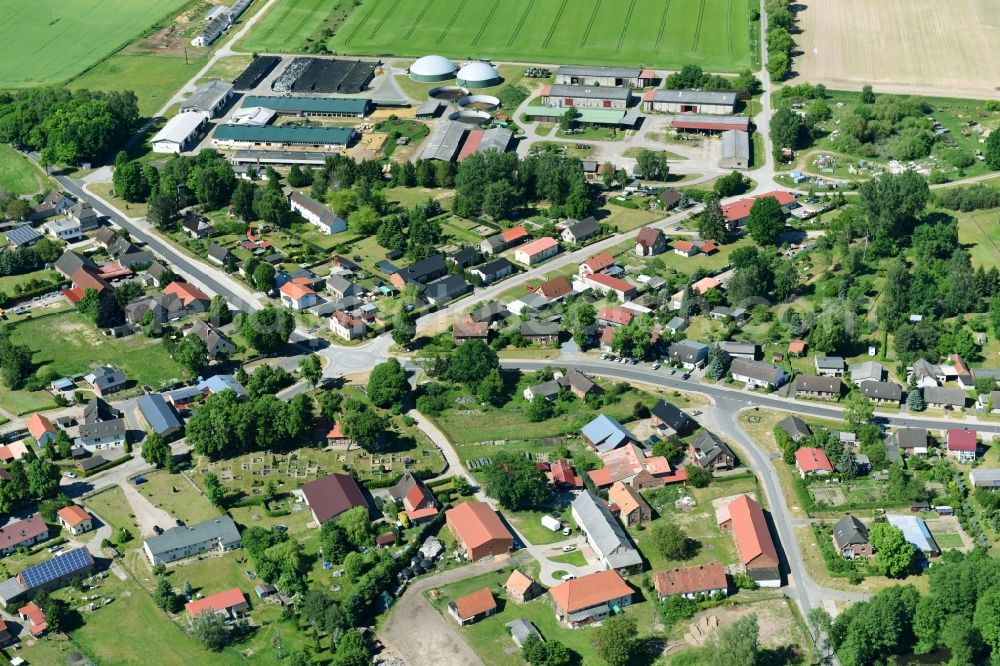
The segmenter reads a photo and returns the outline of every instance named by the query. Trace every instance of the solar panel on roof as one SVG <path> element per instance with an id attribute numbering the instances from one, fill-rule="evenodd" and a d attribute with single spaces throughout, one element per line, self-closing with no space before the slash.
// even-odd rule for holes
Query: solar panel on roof
<path id="1" fill-rule="evenodd" d="M 34 589 L 60 577 L 72 574 L 81 570 L 93 563 L 92 556 L 86 548 L 78 548 L 58 555 L 52 559 L 24 570 L 19 574 L 28 589 Z"/>

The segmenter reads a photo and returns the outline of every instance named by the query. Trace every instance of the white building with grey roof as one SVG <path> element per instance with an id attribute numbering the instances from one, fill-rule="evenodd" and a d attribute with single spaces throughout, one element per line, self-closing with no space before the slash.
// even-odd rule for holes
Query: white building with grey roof
<path id="1" fill-rule="evenodd" d="M 185 101 L 180 104 L 180 114 L 192 112 L 203 113 L 209 118 L 214 118 L 220 115 L 234 95 L 232 84 L 218 79 L 214 79 L 197 87 L 194 93 Z"/>
<path id="2" fill-rule="evenodd" d="M 739 130 L 728 130 L 721 133 L 721 140 L 722 150 L 720 164 L 721 168 L 744 170 L 749 168 L 751 156 L 749 133 Z"/>
<path id="3" fill-rule="evenodd" d="M 565 85 L 555 84 L 544 86 L 541 91 L 542 105 L 560 108 L 576 107 L 583 108 L 614 109 L 624 110 L 629 107 L 632 101 L 632 91 L 628 88 L 597 86 Z"/>
<path id="4" fill-rule="evenodd" d="M 647 87 L 657 77 L 653 71 L 627 67 L 615 67 L 563 65 L 557 68 L 554 78 L 556 84 L 563 85 L 586 86 L 624 87 Z"/>
<path id="5" fill-rule="evenodd" d="M 675 113 L 692 113 L 714 115 L 732 115 L 735 111 L 737 100 L 737 93 L 727 91 L 675 90 L 656 89 L 647 91 L 643 98 L 643 111 L 677 114 Z"/>
<path id="6" fill-rule="evenodd" d="M 584 534 L 588 543 L 605 567 L 620 571 L 642 566 L 642 556 L 632 543 L 627 534 L 602 500 L 589 491 L 584 491 L 572 502 L 571 511 L 573 518 Z"/>
<path id="7" fill-rule="evenodd" d="M 465 135 L 466 126 L 457 122 L 447 122 L 437 126 L 426 143 L 419 159 L 430 160 L 454 161 Z"/>
<path id="8" fill-rule="evenodd" d="M 241 543 L 240 533 L 232 519 L 227 516 L 223 516 L 190 526 L 179 526 L 166 530 L 163 534 L 148 538 L 144 543 L 144 552 L 154 566 L 171 562 L 211 551 L 227 552 L 240 547 Z"/>
<path id="9" fill-rule="evenodd" d="M 172 153 L 177 154 L 185 151 L 192 147 L 200 136 L 207 123 L 208 116 L 203 113 L 192 112 L 179 114 L 168 120 L 164 126 L 151 140 L 153 152 L 160 153 Z"/>

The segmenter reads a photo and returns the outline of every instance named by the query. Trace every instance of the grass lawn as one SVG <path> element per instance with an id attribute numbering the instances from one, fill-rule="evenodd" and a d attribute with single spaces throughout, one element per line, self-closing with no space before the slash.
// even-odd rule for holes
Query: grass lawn
<path id="1" fill-rule="evenodd" d="M 47 181 L 42 171 L 16 150 L 10 144 L 0 144 L 0 188 L 9 194 L 17 196 L 31 194 L 39 191 L 45 187 Z"/>
<path id="2" fill-rule="evenodd" d="M 126 202 L 122 199 L 117 197 L 112 194 L 113 186 L 111 183 L 92 183 L 87 185 L 87 189 L 96 195 L 107 201 L 123 212 L 123 213 L 132 217 L 145 217 L 148 212 L 148 204 L 135 202 L 131 203 Z"/>
<path id="3" fill-rule="evenodd" d="M 170 16 L 187 3 L 182 0 L 10 0 L 4 3 L 4 20 L 0 26 L 0 43 L 3 56 L 0 60 L 0 80 L 5 88 L 18 88 L 62 83 L 123 46 L 144 30 Z M 81 38 L 82 35 L 98 35 L 94 38 Z"/>
<path id="4" fill-rule="evenodd" d="M 68 84 L 72 90 L 86 89 L 108 91 L 130 89 L 137 95 L 140 115 L 148 117 L 160 110 L 178 89 L 203 67 L 208 55 L 191 51 L 186 64 L 184 55 L 163 55 L 151 53 L 118 53 L 105 60 Z"/>
<path id="5" fill-rule="evenodd" d="M 442 0 L 402 4 L 373 0 L 363 0 L 326 44 L 332 52 L 377 55 L 389 53 L 402 56 L 435 53 L 461 59 L 488 57 L 503 60 L 555 63 L 561 62 L 675 67 L 691 62 L 713 71 L 732 71 L 750 64 L 749 3 L 738 0 L 731 3 L 689 1 L 665 3 L 654 0 L 631 0 L 627 3 L 602 3 L 596 0 L 513 0 L 476 3 Z M 244 47 L 301 48 L 302 32 L 291 28 L 300 21 L 290 15 L 298 7 L 303 12 L 317 3 L 313 0 L 299 0 L 284 6 L 289 18 L 272 26 L 266 21 L 255 29 Z M 264 41 L 265 30 L 272 32 L 272 40 Z M 288 35 L 284 40 L 273 39 L 279 33 Z"/>
<path id="6" fill-rule="evenodd" d="M 531 544 L 543 544 L 554 543 L 565 539 L 561 531 L 553 531 L 542 525 L 540 521 L 543 515 L 548 515 L 551 511 L 532 511 L 525 510 L 514 512 L 509 511 L 505 513 L 513 526 L 524 535 Z M 573 524 L 568 506 L 560 512 L 560 519 L 564 525 Z"/>
<path id="7" fill-rule="evenodd" d="M 147 475 L 147 482 L 136 487 L 151 503 L 167 512 L 176 519 L 180 519 L 190 525 L 220 516 L 219 511 L 214 507 L 184 477 L 163 471 Z"/>
<path id="8" fill-rule="evenodd" d="M 0 407 L 14 414 L 24 414 L 56 407 L 53 397 L 48 393 L 43 391 L 35 392 L 20 390 L 12 390 L 4 389 L 0 394 Z"/>
<path id="9" fill-rule="evenodd" d="M 84 504 L 96 514 L 116 532 L 123 528 L 129 529 L 134 536 L 139 534 L 139 529 L 131 511 L 131 506 L 127 501 L 121 488 L 115 485 L 101 492 L 88 497 Z M 133 545 L 139 542 L 132 541 Z"/>
<path id="10" fill-rule="evenodd" d="M 235 587 L 249 591 L 254 583 L 245 575 L 245 570 L 252 568 L 246 561 L 247 555 L 240 551 L 235 551 L 219 556 L 204 557 L 191 562 L 168 569 L 172 584 L 177 588 L 182 588 L 185 580 L 190 581 L 196 593 L 207 595 Z"/>
<path id="11" fill-rule="evenodd" d="M 273 655 L 257 655 L 249 661 L 239 655 L 240 644 L 217 653 L 209 652 L 196 641 L 184 634 L 179 623 L 173 621 L 155 606 L 150 595 L 130 582 L 123 593 L 119 594 L 113 603 L 85 617 L 85 624 L 70 635 L 90 657 L 100 664 L 130 664 L 147 662 L 150 655 L 156 655 L 156 664 L 179 665 L 211 663 L 217 665 L 256 663 L 272 663 Z M 250 585 L 243 585 L 244 591 L 250 590 Z"/>
<path id="12" fill-rule="evenodd" d="M 601 222 L 613 226 L 617 232 L 628 232 L 663 218 L 663 213 L 658 211 L 634 209 L 609 203 L 600 210 L 608 212 L 607 217 L 602 218 Z M 631 245 L 634 254 L 635 245 L 632 241 Z"/>
<path id="13" fill-rule="evenodd" d="M 19 275 L 13 275 L 0 277 L 0 292 L 7 294 L 13 294 L 17 286 L 25 288 L 29 282 L 36 281 L 40 283 L 47 282 L 54 285 L 63 279 L 55 270 L 43 269 L 35 272 Z"/>
<path id="14" fill-rule="evenodd" d="M 1000 226 L 997 222 L 997 215 L 995 210 L 986 210 L 969 213 L 957 213 L 959 240 L 969 251 L 974 265 L 988 268 L 1000 264 Z"/>
<path id="15" fill-rule="evenodd" d="M 128 379 L 142 385 L 158 386 L 187 375 L 186 371 L 169 357 L 161 341 L 138 335 L 115 339 L 105 337 L 82 315 L 74 311 L 67 311 L 58 314 L 19 322 L 12 330 L 12 338 L 15 342 L 28 345 L 34 352 L 33 361 L 37 366 L 50 366 L 60 377 L 88 371 L 98 365 L 111 363 L 125 372 Z"/>
<path id="16" fill-rule="evenodd" d="M 961 548 L 965 545 L 960 534 L 953 532 L 941 532 L 939 531 L 934 533 L 934 538 L 941 549 L 948 549 Z"/>
<path id="17" fill-rule="evenodd" d="M 510 574 L 511 568 L 505 568 L 500 571 L 457 582 L 446 587 L 430 591 L 429 597 L 433 605 L 444 612 L 448 602 L 485 586 L 491 588 L 498 603 L 498 611 L 495 615 L 458 630 L 481 659 L 488 665 L 506 666 L 519 663 L 519 651 L 506 629 L 505 624 L 517 618 L 524 618 L 533 623 L 546 640 L 558 640 L 580 655 L 582 664 L 596 664 L 600 662 L 591 645 L 594 628 L 567 629 L 557 622 L 550 596 L 544 594 L 525 604 L 517 604 L 505 598 L 501 588 Z M 648 603 L 638 603 L 625 608 L 626 613 L 635 617 L 638 623 L 638 635 L 645 638 L 654 632 L 652 606 Z M 638 593 L 635 598 L 642 599 Z M 447 621 L 454 622 L 448 616 Z"/>
<path id="18" fill-rule="evenodd" d="M 240 75 L 253 60 L 252 55 L 236 55 L 234 56 L 229 56 L 218 59 L 209 69 L 203 78 L 198 81 L 202 82 L 217 78 L 227 82 L 231 82 Z"/>
<path id="19" fill-rule="evenodd" d="M 749 474 L 744 476 L 730 477 L 722 481 L 717 480 L 707 487 L 700 489 L 689 489 L 697 504 L 690 512 L 683 512 L 676 510 L 673 503 L 678 496 L 679 488 L 666 487 L 644 493 L 655 512 L 656 518 L 642 529 L 631 527 L 628 531 L 649 563 L 651 570 L 656 571 L 662 569 L 718 562 L 725 563 L 736 561 L 735 545 L 731 534 L 721 532 L 716 525 L 712 500 L 739 494 L 751 492 L 763 503 L 763 497 L 757 485 L 756 478 Z M 652 540 L 652 526 L 658 521 L 667 521 L 676 523 L 684 529 L 688 536 L 700 545 L 692 557 L 686 560 L 668 560 L 659 553 Z"/>
<path id="20" fill-rule="evenodd" d="M 389 201 L 394 201 L 404 208 L 411 208 L 430 199 L 438 199 L 446 210 L 450 209 L 454 191 L 449 189 L 442 188 L 400 187 L 391 187 L 381 190 Z"/>
<path id="21" fill-rule="evenodd" d="M 547 558 L 556 562 L 577 566 L 586 566 L 586 561 L 582 553 L 578 551 L 575 551 Z"/>

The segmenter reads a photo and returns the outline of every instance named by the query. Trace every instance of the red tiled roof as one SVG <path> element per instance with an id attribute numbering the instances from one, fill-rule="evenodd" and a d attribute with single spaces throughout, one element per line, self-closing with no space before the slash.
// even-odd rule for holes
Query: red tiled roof
<path id="1" fill-rule="evenodd" d="M 448 521 L 458 533 L 459 540 L 470 550 L 478 547 L 495 539 L 513 539 L 512 535 L 502 523 L 494 510 L 488 504 L 481 502 L 466 502 L 458 505 L 446 512 Z"/>
<path id="2" fill-rule="evenodd" d="M 628 325 L 634 317 L 634 313 L 628 310 L 621 308 L 606 306 L 600 312 L 598 316 L 599 320 L 621 325 Z"/>
<path id="3" fill-rule="evenodd" d="M 457 599 L 453 602 L 460 618 L 464 619 L 471 618 L 496 609 L 496 602 L 489 588 L 484 587 L 466 596 Z"/>
<path id="4" fill-rule="evenodd" d="M 317 519 L 320 524 L 352 508 L 359 507 L 368 508 L 368 504 L 355 480 L 348 475 L 334 473 L 320 479 L 304 484 L 301 489 L 309 506 L 315 514 Z"/>
<path id="5" fill-rule="evenodd" d="M 29 418 L 27 422 L 27 428 L 32 437 L 37 441 L 41 441 L 41 437 L 48 433 L 55 433 L 58 431 L 48 418 L 38 413 L 34 413 Z"/>
<path id="6" fill-rule="evenodd" d="M 710 254 L 718 250 L 718 245 L 713 241 L 704 241 L 700 247 L 701 251 L 706 254 Z"/>
<path id="7" fill-rule="evenodd" d="M 711 277 L 705 277 L 692 284 L 692 290 L 698 294 L 703 295 L 710 290 L 719 287 L 722 283 L 717 278 Z"/>
<path id="8" fill-rule="evenodd" d="M 209 297 L 196 287 L 189 283 L 176 281 L 169 284 L 163 290 L 163 294 L 173 294 L 179 299 L 185 307 L 196 301 L 210 301 Z"/>
<path id="9" fill-rule="evenodd" d="M 553 300 L 569 294 L 572 290 L 569 280 L 564 276 L 559 276 L 546 281 L 535 290 L 549 300 Z"/>
<path id="10" fill-rule="evenodd" d="M 81 507 L 75 504 L 59 509 L 56 514 L 65 521 L 70 527 L 75 527 L 91 519 L 90 515 Z"/>
<path id="11" fill-rule="evenodd" d="M 609 252 L 605 251 L 591 257 L 584 261 L 585 264 L 592 272 L 597 273 L 615 265 L 615 260 Z"/>
<path id="12" fill-rule="evenodd" d="M 75 287 L 83 291 L 89 288 L 96 289 L 99 293 L 105 289 L 110 288 L 110 284 L 102 277 L 92 273 L 84 267 L 81 267 L 72 274 L 70 279 Z"/>
<path id="13" fill-rule="evenodd" d="M 957 429 L 949 429 L 947 432 L 947 450 L 952 451 L 966 451 L 975 452 L 977 449 L 977 433 L 975 430 Z"/>
<path id="14" fill-rule="evenodd" d="M 642 507 L 649 508 L 647 503 L 636 490 L 620 481 L 616 481 L 612 486 L 608 493 L 609 500 L 616 505 L 624 516 Z"/>
<path id="15" fill-rule="evenodd" d="M 806 350 L 807 346 L 806 342 L 802 340 L 792 340 L 789 344 L 787 349 L 788 353 L 802 353 Z"/>
<path id="16" fill-rule="evenodd" d="M 644 227 L 638 231 L 636 238 L 636 242 L 644 247 L 652 247 L 661 234 L 660 230 L 650 227 Z"/>
<path id="17" fill-rule="evenodd" d="M 551 93 L 551 85 L 547 84 L 540 89 L 540 94 L 542 97 L 546 97 L 550 95 Z"/>
<path id="18" fill-rule="evenodd" d="M 796 464 L 801 471 L 805 473 L 820 471 L 833 472 L 833 467 L 828 457 L 823 450 L 815 447 L 802 447 L 795 451 Z"/>
<path id="19" fill-rule="evenodd" d="M 689 241 L 683 240 L 679 240 L 674 242 L 674 249 L 684 253 L 690 253 L 697 248 L 696 247 L 695 244 Z"/>
<path id="20" fill-rule="evenodd" d="M 207 610 L 214 612 L 224 611 L 246 602 L 243 592 L 238 588 L 231 588 L 231 589 L 200 599 L 190 602 L 185 605 L 185 609 L 192 618 Z"/>
<path id="21" fill-rule="evenodd" d="M 509 244 L 509 243 L 526 238 L 529 235 L 522 225 L 502 230 L 500 234 L 504 241 Z"/>
<path id="22" fill-rule="evenodd" d="M 293 300 L 298 301 L 311 294 L 315 295 L 315 291 L 305 285 L 294 282 L 288 282 L 281 286 L 279 291 Z"/>
<path id="23" fill-rule="evenodd" d="M 778 561 L 777 551 L 771 538 L 763 512 L 759 504 L 747 495 L 742 495 L 728 505 L 729 516 L 732 522 L 732 528 L 742 564 L 746 565 L 758 557 L 766 554 L 776 565 Z"/>
<path id="24" fill-rule="evenodd" d="M 728 222 L 738 221 L 747 217 L 755 199 L 749 198 L 744 198 L 722 206 L 722 211 L 723 215 Z"/>
<path id="25" fill-rule="evenodd" d="M 642 98 L 642 102 L 652 102 L 655 96 L 656 89 L 651 88 L 645 92 Z"/>
<path id="26" fill-rule="evenodd" d="M 597 283 L 610 289 L 623 292 L 627 292 L 636 289 L 633 285 L 625 281 L 603 274 L 598 273 L 586 277 L 586 280 Z"/>
<path id="27" fill-rule="evenodd" d="M 720 564 L 713 563 L 697 566 L 686 567 L 656 572 L 653 576 L 653 583 L 658 595 L 662 597 L 684 594 L 691 594 L 709 590 L 726 589 L 728 585 L 724 567 Z"/>
<path id="28" fill-rule="evenodd" d="M 42 609 L 33 601 L 18 609 L 18 614 L 21 618 L 25 618 L 32 624 L 30 631 L 34 636 L 44 632 L 47 628 L 47 621 Z"/>
<path id="29" fill-rule="evenodd" d="M 456 161 L 461 162 L 476 152 L 485 134 L 485 130 L 470 130 L 467 136 L 465 142 L 456 159 Z"/>
<path id="30" fill-rule="evenodd" d="M 579 487 L 583 485 L 582 479 L 576 475 L 570 463 L 564 459 L 560 459 L 550 464 L 549 468 L 549 472 L 553 481 L 559 483 Z"/>
<path id="31" fill-rule="evenodd" d="M 633 594 L 634 590 L 621 576 L 618 572 L 612 569 L 585 575 L 565 582 L 549 590 L 558 609 L 565 613 L 571 613 L 588 608 Z"/>
<path id="32" fill-rule="evenodd" d="M 434 505 L 434 498 L 426 490 L 423 484 L 419 483 L 415 483 L 408 494 L 404 497 L 403 502 L 407 516 L 412 520 L 418 520 L 438 513 L 438 509 Z M 426 503 L 426 506 L 421 506 Z"/>
<path id="33" fill-rule="evenodd" d="M 452 336 L 458 338 L 484 338 L 488 337 L 489 327 L 489 322 L 460 321 L 453 324 L 452 329 Z"/>
<path id="34" fill-rule="evenodd" d="M 519 570 L 515 569 L 511 574 L 507 580 L 504 587 L 522 595 L 529 591 L 534 581 Z"/>
<path id="35" fill-rule="evenodd" d="M 558 242 L 554 239 L 550 237 L 545 237 L 534 240 L 520 248 L 520 251 L 529 256 L 533 256 L 539 254 L 552 248 L 558 246 Z"/>
<path id="36" fill-rule="evenodd" d="M 640 72 L 639 78 L 647 80 L 656 78 L 656 74 L 654 70 L 649 69 L 645 69 Z"/>
<path id="37" fill-rule="evenodd" d="M 734 129 L 746 131 L 749 126 L 749 119 L 735 116 L 729 117 L 723 117 L 721 116 L 717 119 L 707 119 L 702 116 L 698 116 L 698 121 L 690 118 L 685 118 L 685 114 L 679 114 L 672 119 L 671 126 L 678 129 L 696 129 L 722 131 Z"/>
<path id="38" fill-rule="evenodd" d="M 47 532 L 47 527 L 40 513 L 35 513 L 25 519 L 13 522 L 0 529 L 0 548 L 4 548 L 16 546 L 30 539 L 33 539 Z"/>
<path id="39" fill-rule="evenodd" d="M 341 439 L 346 438 L 342 432 L 341 425 L 339 421 L 335 421 L 329 431 L 327 432 L 326 437 L 328 439 Z"/>

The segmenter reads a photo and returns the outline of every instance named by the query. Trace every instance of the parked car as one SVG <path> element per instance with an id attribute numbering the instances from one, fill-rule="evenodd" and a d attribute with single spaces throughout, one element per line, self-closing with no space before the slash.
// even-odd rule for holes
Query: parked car
<path id="1" fill-rule="evenodd" d="M 72 479 L 76 478 L 76 474 L 72 472 L 65 472 L 64 471 L 63 476 L 67 478 Z"/>
<path id="2" fill-rule="evenodd" d="M 154 533 L 158 535 L 162 535 L 164 531 L 160 526 L 156 525 L 153 528 Z"/>
<path id="3" fill-rule="evenodd" d="M 568 574 L 565 574 L 560 578 L 564 581 L 568 581 L 576 578 L 575 574 L 574 574 L 566 573 Z"/>
<path id="4" fill-rule="evenodd" d="M 575 550 L 577 546 L 573 545 L 566 545 L 562 547 L 562 551 L 565 552 L 571 552 Z"/>
<path id="5" fill-rule="evenodd" d="M 660 364 L 658 363 L 653 363 L 651 367 L 653 370 L 657 370 L 660 368 Z"/>

